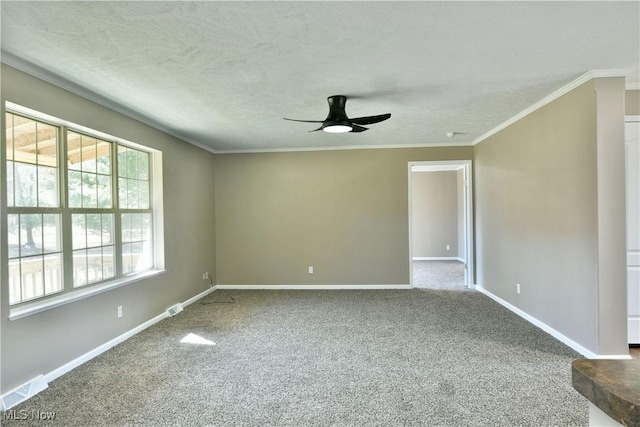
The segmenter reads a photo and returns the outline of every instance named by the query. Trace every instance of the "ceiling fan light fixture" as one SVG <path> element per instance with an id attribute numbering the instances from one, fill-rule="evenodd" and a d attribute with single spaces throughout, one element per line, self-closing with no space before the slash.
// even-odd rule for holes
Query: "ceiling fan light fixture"
<path id="1" fill-rule="evenodd" d="M 342 133 L 351 132 L 352 130 L 352 126 L 343 124 L 334 124 L 330 125 L 326 125 L 321 129 L 325 132 L 332 133 Z"/>
<path id="2" fill-rule="evenodd" d="M 285 120 L 312 123 L 320 123 L 323 125 L 309 132 L 315 132 L 321 130 L 328 133 L 360 133 L 369 129 L 363 126 L 373 124 L 389 119 L 391 117 L 390 113 L 373 116 L 358 117 L 350 119 L 345 112 L 345 106 L 347 97 L 343 95 L 335 95 L 327 98 L 329 106 L 329 112 L 325 120 L 303 120 L 284 118 Z"/>

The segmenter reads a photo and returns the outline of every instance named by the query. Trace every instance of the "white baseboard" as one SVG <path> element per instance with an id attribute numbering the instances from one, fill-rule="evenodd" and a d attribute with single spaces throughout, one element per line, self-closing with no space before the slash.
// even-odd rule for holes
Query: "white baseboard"
<path id="1" fill-rule="evenodd" d="M 589 350 L 571 339 L 548 325 L 516 307 L 487 290 L 481 286 L 475 284 L 474 288 L 498 303 L 544 331 L 548 333 L 571 348 L 589 359 L 631 359 L 631 355 L 599 355 Z"/>
<path id="2" fill-rule="evenodd" d="M 459 257 L 413 257 L 413 261 L 456 261 L 463 262 L 464 264 L 464 259 L 463 259 Z"/>
<path id="3" fill-rule="evenodd" d="M 227 284 L 219 284 L 214 288 L 219 289 L 255 290 L 360 290 L 383 289 L 410 289 L 412 288 L 410 284 L 373 284 L 351 285 L 346 284 L 338 285 L 319 285 L 315 284 L 305 285 L 275 285 L 243 284 L 239 285 Z"/>
<path id="4" fill-rule="evenodd" d="M 204 291 L 185 301 L 181 303 L 183 307 L 185 307 L 191 304 L 204 297 L 210 293 L 216 290 L 216 286 L 211 286 L 211 287 Z"/>
<path id="5" fill-rule="evenodd" d="M 48 387 L 48 383 L 108 350 L 169 316 L 166 311 L 157 316 L 105 343 L 84 354 L 56 369 L 44 375 L 41 375 L 10 391 L 0 396 L 0 406 L 2 410 L 7 410 L 35 395 Z M 215 290 L 214 286 L 181 303 L 177 303 L 185 307 L 202 298 Z"/>
<path id="6" fill-rule="evenodd" d="M 628 340 L 629 344 L 640 344 L 640 316 L 629 315 L 627 323 L 627 330 Z"/>
<path id="7" fill-rule="evenodd" d="M 167 313 L 163 311 L 163 313 L 126 332 L 115 338 L 103 344 L 84 354 L 62 366 L 44 375 L 48 382 L 52 381 L 57 378 L 99 355 L 149 327 L 168 317 Z"/>

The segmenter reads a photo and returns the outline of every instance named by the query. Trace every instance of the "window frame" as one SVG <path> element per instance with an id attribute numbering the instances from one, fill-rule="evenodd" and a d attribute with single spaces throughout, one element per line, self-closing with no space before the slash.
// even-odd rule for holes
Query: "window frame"
<path id="1" fill-rule="evenodd" d="M 3 136 L 0 152 L 0 161 L 3 166 L 0 181 L 2 206 L 1 226 L 4 231 L 0 244 L 2 280 L 6 285 L 3 290 L 8 298 L 8 249 L 7 220 L 9 215 L 28 213 L 56 213 L 60 215 L 60 242 L 62 258 L 62 291 L 15 303 L 9 306 L 9 319 L 14 320 L 82 299 L 164 273 L 163 205 L 162 184 L 162 152 L 158 150 L 111 135 L 6 101 L 2 113 L 1 129 Z M 6 170 L 7 160 L 7 114 L 12 114 L 54 126 L 58 129 L 57 156 L 58 161 L 57 174 L 58 207 L 26 207 L 8 206 L 8 194 Z M 69 199 L 67 149 L 67 136 L 69 132 L 76 133 L 110 143 L 111 208 L 99 208 L 69 207 Z M 114 277 L 74 287 L 72 214 L 113 214 Z M 149 207 L 144 209 L 122 209 L 119 205 L 118 146 L 148 153 Z M 128 213 L 151 213 L 150 238 L 152 244 L 150 268 L 132 273 L 124 273 L 122 267 L 122 250 L 121 215 Z"/>

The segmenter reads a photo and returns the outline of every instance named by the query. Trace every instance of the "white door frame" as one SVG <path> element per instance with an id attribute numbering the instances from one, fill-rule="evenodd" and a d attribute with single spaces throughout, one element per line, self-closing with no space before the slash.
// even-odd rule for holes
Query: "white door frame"
<path id="1" fill-rule="evenodd" d="M 632 202 L 637 203 L 638 191 L 637 171 L 638 167 L 638 139 L 640 135 L 640 116 L 634 116 L 626 115 L 625 121 L 626 190 L 627 220 L 626 228 L 627 238 L 627 308 L 627 343 L 632 344 L 640 344 L 640 253 L 637 248 L 637 235 L 633 236 L 630 230 L 637 230 L 638 226 L 636 212 L 637 204 L 632 206 Z"/>
<path id="2" fill-rule="evenodd" d="M 463 170 L 464 210 L 465 248 L 465 285 L 471 289 L 474 285 L 473 281 L 474 273 L 474 255 L 472 209 L 473 211 L 472 180 L 472 160 L 451 160 L 449 161 L 412 161 L 408 163 L 408 206 L 409 260 L 410 286 L 414 287 L 413 276 L 413 235 L 412 212 L 412 172 L 417 171 L 435 172 L 438 171 L 450 171 Z"/>

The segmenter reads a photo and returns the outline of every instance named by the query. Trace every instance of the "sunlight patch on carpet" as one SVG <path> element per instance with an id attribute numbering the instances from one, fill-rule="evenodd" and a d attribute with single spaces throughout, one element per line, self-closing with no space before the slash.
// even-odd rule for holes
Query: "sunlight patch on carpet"
<path id="1" fill-rule="evenodd" d="M 200 345 L 215 345 L 215 343 L 200 336 L 193 333 L 190 333 L 184 337 L 180 342 L 182 343 Z"/>

